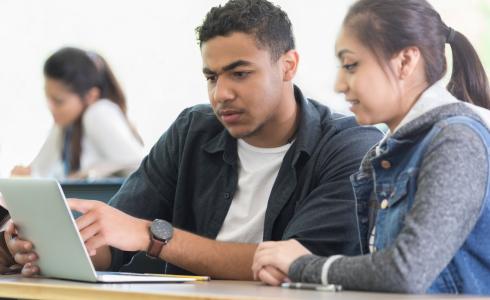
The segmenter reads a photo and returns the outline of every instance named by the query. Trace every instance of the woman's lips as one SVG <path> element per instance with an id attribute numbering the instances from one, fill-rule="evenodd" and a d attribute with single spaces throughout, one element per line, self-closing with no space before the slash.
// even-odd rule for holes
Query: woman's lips
<path id="1" fill-rule="evenodd" d="M 346 100 L 350 105 L 349 109 L 353 112 L 360 103 L 358 100 Z"/>

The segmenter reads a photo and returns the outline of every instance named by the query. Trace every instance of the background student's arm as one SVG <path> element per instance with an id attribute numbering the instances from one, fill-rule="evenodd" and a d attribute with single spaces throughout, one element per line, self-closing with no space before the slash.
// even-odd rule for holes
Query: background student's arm
<path id="1" fill-rule="evenodd" d="M 443 269 L 447 265 L 464 242 L 474 226 L 480 214 L 488 173 L 488 163 L 484 146 L 476 133 L 464 125 L 450 125 L 441 131 L 428 148 L 424 158 L 418 179 L 418 187 L 413 207 L 405 219 L 405 225 L 392 246 L 384 250 L 368 255 L 356 257 L 343 257 L 333 262 L 328 271 L 328 282 L 341 285 L 348 289 L 397 292 L 424 293 Z M 303 266 L 318 272 L 323 266 L 322 261 L 318 260 L 315 268 L 307 263 Z M 314 259 L 302 258 L 306 262 L 315 263 Z"/>
<path id="2" fill-rule="evenodd" d="M 29 176 L 29 175 L 45 177 L 59 177 L 63 175 L 61 160 L 62 138 L 62 130 L 58 125 L 53 125 L 44 143 L 38 153 L 29 166 L 17 166 L 11 171 L 11 175 L 18 176 Z"/>

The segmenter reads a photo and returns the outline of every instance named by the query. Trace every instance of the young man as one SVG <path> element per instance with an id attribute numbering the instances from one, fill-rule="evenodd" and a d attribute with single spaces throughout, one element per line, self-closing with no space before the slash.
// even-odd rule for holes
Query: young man
<path id="1" fill-rule="evenodd" d="M 132 174 L 108 205 L 91 201 L 70 201 L 70 207 L 85 214 L 76 221 L 97 269 L 116 269 L 129 261 L 135 251 L 146 251 L 151 256 L 157 256 L 169 263 L 167 273 L 179 273 L 175 266 L 193 273 L 210 275 L 215 278 L 252 280 L 251 266 L 256 245 L 263 240 L 296 239 L 314 253 L 321 255 L 344 254 L 353 255 L 361 252 L 353 195 L 348 177 L 358 169 L 362 157 L 382 136 L 376 129 L 357 126 L 353 118 L 332 114 L 327 107 L 306 98 L 292 82 L 298 66 L 298 54 L 295 49 L 290 21 L 284 11 L 265 0 L 232 0 L 225 5 L 212 8 L 201 26 L 197 29 L 203 62 L 203 72 L 208 82 L 210 105 L 200 105 L 184 110 L 151 150 L 137 171 Z M 29 242 L 14 240 L 7 242 L 18 263 L 25 264 L 24 275 L 39 271 L 32 263 L 37 258 Z"/>

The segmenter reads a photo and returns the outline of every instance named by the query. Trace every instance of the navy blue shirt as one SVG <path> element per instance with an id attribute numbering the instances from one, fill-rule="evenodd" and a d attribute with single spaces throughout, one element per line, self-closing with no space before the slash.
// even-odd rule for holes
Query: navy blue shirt
<path id="1" fill-rule="evenodd" d="M 315 254 L 326 256 L 334 254 L 355 255 L 361 253 L 361 246 L 356 220 L 355 202 L 349 176 L 358 170 L 362 157 L 382 136 L 380 131 L 372 127 L 362 127 L 357 125 L 354 118 L 332 113 L 326 106 L 304 97 L 299 89 L 295 86 L 295 97 L 301 114 L 295 140 L 285 156 L 270 195 L 266 211 L 263 236 L 264 241 L 295 238 Z M 209 105 L 197 105 L 183 111 L 153 147 L 138 169 L 127 180 L 111 201 L 111 205 L 135 217 L 151 220 L 158 218 L 167 220 L 176 227 L 214 240 L 220 230 L 237 189 L 238 177 L 237 139 L 233 138 L 217 119 Z M 129 261 L 133 253 L 112 249 L 112 262 L 111 269 L 116 270 Z M 167 273 L 182 273 L 169 264 Z"/>

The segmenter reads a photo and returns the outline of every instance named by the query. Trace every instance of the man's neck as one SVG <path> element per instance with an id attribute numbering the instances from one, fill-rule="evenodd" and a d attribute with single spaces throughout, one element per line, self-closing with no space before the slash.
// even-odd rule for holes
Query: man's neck
<path id="1" fill-rule="evenodd" d="M 294 140 L 298 125 L 300 108 L 295 99 L 292 85 L 291 88 L 286 94 L 287 94 L 274 117 L 267 122 L 260 130 L 259 134 L 244 138 L 242 139 L 249 144 L 257 147 L 268 148 L 278 147 L 289 143 Z"/>

